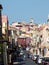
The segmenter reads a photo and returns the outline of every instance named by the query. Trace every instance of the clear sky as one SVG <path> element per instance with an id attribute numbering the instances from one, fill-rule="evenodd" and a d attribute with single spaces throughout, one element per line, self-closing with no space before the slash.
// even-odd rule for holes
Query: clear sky
<path id="1" fill-rule="evenodd" d="M 9 16 L 8 17 L 8 19 L 10 24 L 15 21 L 24 21 L 29 22 L 31 17 L 32 18 L 33 18 L 35 23 L 39 24 L 40 22 L 41 24 L 46 22 L 47 20 L 47 19 L 49 12 L 49 0 L 0 0 L 1 5 L 2 3 L 3 9 L 2 14 L 5 15 Z"/>

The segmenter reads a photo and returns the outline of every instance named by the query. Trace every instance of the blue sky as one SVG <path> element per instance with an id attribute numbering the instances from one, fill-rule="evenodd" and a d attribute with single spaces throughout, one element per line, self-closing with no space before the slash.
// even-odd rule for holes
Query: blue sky
<path id="1" fill-rule="evenodd" d="M 47 18 L 49 13 L 49 0 L 0 0 L 1 5 L 2 3 L 3 9 L 2 14 L 5 15 L 9 16 L 8 17 L 9 22 L 10 24 L 15 21 L 24 21 L 29 22 L 31 17 L 32 18 L 34 19 L 34 23 L 38 23 L 36 24 L 42 23 L 40 24 L 45 23 L 47 22 Z"/>

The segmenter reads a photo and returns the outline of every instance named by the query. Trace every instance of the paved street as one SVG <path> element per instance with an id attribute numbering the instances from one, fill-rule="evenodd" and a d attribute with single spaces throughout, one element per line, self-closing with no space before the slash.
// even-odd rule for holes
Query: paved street
<path id="1" fill-rule="evenodd" d="M 24 61 L 22 61 L 18 63 L 17 62 L 13 65 L 36 65 L 38 64 L 34 64 L 36 63 L 31 60 L 32 59 L 27 59 Z"/>
<path id="2" fill-rule="evenodd" d="M 25 60 L 22 60 L 23 56 L 21 59 L 21 57 L 17 57 L 17 59 L 15 59 L 19 62 L 14 62 L 14 65 L 37 65 L 34 61 L 29 58 L 28 57 L 27 52 L 28 51 L 24 50 L 24 53 L 26 57 Z"/>

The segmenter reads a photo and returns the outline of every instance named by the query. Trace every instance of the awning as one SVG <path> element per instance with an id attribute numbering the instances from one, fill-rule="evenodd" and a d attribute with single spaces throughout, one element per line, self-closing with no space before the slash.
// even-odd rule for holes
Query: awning
<path id="1" fill-rule="evenodd" d="M 45 47 L 49 49 L 49 43 L 44 42 L 42 43 L 41 44 L 41 48 L 44 48 Z"/>
<path id="2" fill-rule="evenodd" d="M 46 43 L 44 42 L 42 43 L 41 44 L 41 48 L 42 48 L 46 47 Z"/>
<path id="3" fill-rule="evenodd" d="M 45 56 L 43 57 L 49 57 L 49 51 L 47 51 Z"/>

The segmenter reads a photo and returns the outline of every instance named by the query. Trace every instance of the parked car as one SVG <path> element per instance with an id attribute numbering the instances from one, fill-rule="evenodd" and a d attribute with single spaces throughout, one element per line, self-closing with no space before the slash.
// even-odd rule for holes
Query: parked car
<path id="1" fill-rule="evenodd" d="M 24 54 L 20 56 L 19 59 L 22 60 L 26 60 L 26 55 Z"/>
<path id="2" fill-rule="evenodd" d="M 42 61 L 44 60 L 44 57 L 39 57 L 38 59 L 38 63 L 37 61 L 38 65 L 42 65 Z"/>
<path id="3" fill-rule="evenodd" d="M 33 62 L 34 60 L 36 64 L 38 61 L 39 55 L 33 55 Z"/>
<path id="4" fill-rule="evenodd" d="M 25 51 L 21 50 L 19 55 L 23 55 L 25 53 L 23 52 Z"/>
<path id="5" fill-rule="evenodd" d="M 29 53 L 29 58 L 32 59 L 33 59 L 33 54 L 31 53 Z"/>
<path id="6" fill-rule="evenodd" d="M 49 65 L 49 57 L 44 57 L 44 60 L 42 61 L 42 65 Z"/>
<path id="7" fill-rule="evenodd" d="M 26 60 L 28 57 L 28 52 L 27 54 L 26 50 L 23 50 L 21 47 L 19 57 L 21 60 Z"/>

